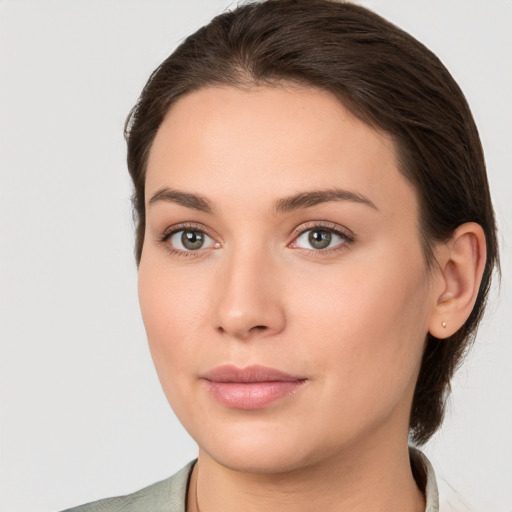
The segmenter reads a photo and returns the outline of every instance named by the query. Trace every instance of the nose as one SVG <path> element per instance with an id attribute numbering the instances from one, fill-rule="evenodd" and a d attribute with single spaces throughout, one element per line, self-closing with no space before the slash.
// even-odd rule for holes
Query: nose
<path id="1" fill-rule="evenodd" d="M 214 304 L 214 323 L 217 331 L 223 335 L 241 340 L 247 340 L 258 337 L 268 337 L 279 333 L 285 328 L 286 320 L 282 292 L 277 265 L 270 255 L 251 253 L 244 253 L 234 254 L 223 262 L 218 286 L 215 291 Z"/>

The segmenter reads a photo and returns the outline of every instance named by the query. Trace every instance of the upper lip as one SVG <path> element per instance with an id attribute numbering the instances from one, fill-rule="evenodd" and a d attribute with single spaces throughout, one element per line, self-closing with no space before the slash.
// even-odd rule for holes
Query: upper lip
<path id="1" fill-rule="evenodd" d="M 230 364 L 215 367 L 200 376 L 201 378 L 213 382 L 251 383 L 266 382 L 285 382 L 300 381 L 307 380 L 303 377 L 295 376 L 277 369 L 272 368 L 259 365 L 253 365 L 243 368 L 239 368 Z"/>

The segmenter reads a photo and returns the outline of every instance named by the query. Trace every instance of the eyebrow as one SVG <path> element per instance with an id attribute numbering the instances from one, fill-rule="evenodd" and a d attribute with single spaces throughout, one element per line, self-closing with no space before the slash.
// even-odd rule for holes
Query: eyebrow
<path id="1" fill-rule="evenodd" d="M 337 201 L 350 201 L 368 206 L 378 211 L 376 205 L 368 198 L 361 194 L 346 190 L 334 188 L 334 189 L 311 191 L 303 192 L 277 200 L 273 206 L 273 210 L 276 214 L 285 213 L 299 209 L 310 208 L 323 203 Z M 205 197 L 197 194 L 185 192 L 168 188 L 164 188 L 157 191 L 149 200 L 148 205 L 161 201 L 170 202 L 174 203 L 209 214 L 213 213 L 212 203 Z"/>
<path id="2" fill-rule="evenodd" d="M 274 211 L 277 213 L 284 213 L 303 208 L 309 208 L 323 203 L 337 201 L 350 201 L 368 206 L 378 211 L 377 207 L 370 199 L 359 193 L 341 189 L 333 188 L 333 189 L 304 192 L 280 199 L 274 203 Z"/>
<path id="3" fill-rule="evenodd" d="M 213 209 L 210 201 L 204 197 L 196 194 L 184 192 L 167 188 L 164 188 L 157 191 L 151 198 L 148 203 L 149 206 L 159 201 L 171 202 L 206 213 L 211 214 Z"/>

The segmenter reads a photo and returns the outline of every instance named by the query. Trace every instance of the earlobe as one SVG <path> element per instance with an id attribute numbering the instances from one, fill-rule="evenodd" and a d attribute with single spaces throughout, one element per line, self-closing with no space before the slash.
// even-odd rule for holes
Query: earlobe
<path id="1" fill-rule="evenodd" d="M 438 253 L 437 261 L 440 283 L 433 308 L 429 326 L 429 333 L 437 338 L 444 339 L 455 333 L 465 322 L 471 313 L 477 297 L 485 266 L 486 258 L 486 250 L 485 235 L 481 226 L 475 223 L 465 223 L 457 228 L 452 237 L 442 248 Z"/>

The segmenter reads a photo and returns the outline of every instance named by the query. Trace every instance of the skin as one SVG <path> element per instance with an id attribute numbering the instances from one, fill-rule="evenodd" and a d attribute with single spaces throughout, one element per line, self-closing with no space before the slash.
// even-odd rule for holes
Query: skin
<path id="1" fill-rule="evenodd" d="M 139 297 L 151 352 L 164 392 L 181 422 L 199 445 L 199 459 L 192 477 L 187 509 L 208 511 L 262 510 L 395 511 L 398 502 L 401 510 L 424 511 L 424 500 L 411 475 L 407 447 L 408 421 L 426 333 L 445 318 L 450 322 L 449 307 L 463 293 L 474 296 L 474 286 L 463 285 L 451 256 L 454 245 L 439 248 L 439 266 L 429 272 L 422 252 L 418 229 L 418 204 L 414 189 L 397 169 L 393 140 L 356 119 L 332 95 L 311 88 L 283 87 L 205 88 L 185 96 L 173 106 L 158 131 L 149 156 L 146 181 L 147 226 L 139 272 Z M 213 398 L 201 375 L 226 362 L 241 368 L 258 363 L 304 378 L 304 386 L 258 410 L 231 409 Z M 329 200 L 316 205 L 276 211 L 276 202 L 296 194 L 335 188 L 364 196 L 372 205 L 351 199 Z M 481 239 L 474 240 L 477 228 L 463 232 L 458 246 L 469 272 L 481 265 Z M 329 249 L 312 248 L 307 236 L 318 223 L 333 237 Z M 180 244 L 181 230 L 206 232 L 204 246 L 193 251 Z M 207 199 L 211 212 L 197 204 L 171 194 L 167 190 L 186 192 Z M 446 328 L 435 327 L 442 338 L 456 328 L 455 321 Z M 333 233 L 331 228 L 350 235 L 352 239 Z"/>

